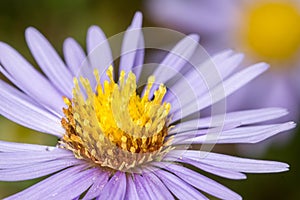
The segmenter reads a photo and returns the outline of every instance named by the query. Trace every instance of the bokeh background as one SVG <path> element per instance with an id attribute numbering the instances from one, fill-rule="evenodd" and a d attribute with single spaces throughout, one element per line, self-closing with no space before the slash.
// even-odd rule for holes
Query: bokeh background
<path id="1" fill-rule="evenodd" d="M 108 37 L 118 33 L 124 31 L 130 23 L 135 11 L 139 10 L 144 13 L 144 26 L 158 26 L 157 20 L 151 20 L 151 16 L 145 2 L 138 0 L 116 0 L 112 1 L 90 0 L 28 0 L 24 1 L 14 0 L 0 0 L 0 41 L 3 41 L 13 46 L 30 61 L 35 64 L 25 43 L 24 34 L 26 27 L 30 26 L 34 26 L 44 34 L 54 46 L 60 54 L 61 53 L 63 40 L 70 36 L 75 38 L 80 44 L 85 45 L 85 39 L 87 28 L 91 25 L 99 25 L 104 31 Z M 234 155 L 251 155 L 254 157 L 265 159 L 278 160 L 289 163 L 291 167 L 290 171 L 285 173 L 275 174 L 248 175 L 248 179 L 241 181 L 233 181 L 211 176 L 213 178 L 239 193 L 246 199 L 254 199 L 258 200 L 262 199 L 295 200 L 300 199 L 300 173 L 298 172 L 300 168 L 300 135 L 299 131 L 296 130 L 289 142 L 283 145 L 278 146 L 274 145 L 269 146 L 267 150 L 257 156 L 248 151 L 255 150 L 256 146 L 252 145 L 245 151 L 241 152 L 234 146 L 223 146 L 216 151 L 224 150 Z M 0 116 L 0 140 L 51 145 L 56 145 L 57 139 L 51 136 L 33 131 L 18 125 Z M 40 180 L 32 180 L 34 181 L 12 182 L 0 182 L 0 199 L 17 192 Z M 0 75 L 1 78 L 5 80 L 4 76 Z"/>

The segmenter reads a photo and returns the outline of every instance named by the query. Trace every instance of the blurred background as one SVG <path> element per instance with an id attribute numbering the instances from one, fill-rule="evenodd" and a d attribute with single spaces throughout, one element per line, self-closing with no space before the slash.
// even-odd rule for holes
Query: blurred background
<path id="1" fill-rule="evenodd" d="M 44 0 L 40 1 L 32 0 L 23 1 L 15 0 L 0 0 L 0 40 L 9 44 L 15 48 L 30 61 L 35 64 L 25 43 L 24 32 L 27 26 L 34 26 L 46 36 L 60 54 L 62 50 L 62 43 L 66 37 L 74 37 L 81 45 L 85 46 L 85 38 L 88 27 L 92 25 L 99 25 L 104 31 L 108 37 L 125 30 L 130 23 L 135 11 L 141 10 L 144 15 L 144 26 L 159 26 L 171 28 L 185 33 L 198 32 L 202 39 L 201 44 L 212 54 L 225 48 L 232 48 L 246 53 L 246 64 L 263 60 L 269 62 L 272 66 L 269 73 L 254 85 L 244 88 L 242 92 L 228 99 L 228 110 L 238 110 L 246 108 L 259 108 L 267 106 L 281 106 L 286 107 L 293 112 L 287 119 L 299 122 L 300 86 L 299 76 L 300 60 L 299 54 L 300 38 L 300 13 L 295 2 L 279 4 L 268 4 L 256 3 L 249 4 L 230 0 L 219 1 L 189 0 L 160 1 L 154 0 L 116 0 L 112 1 L 90 0 Z M 246 199 L 278 199 L 293 200 L 300 199 L 300 175 L 299 171 L 300 167 L 300 139 L 299 130 L 281 137 L 269 141 L 262 146 L 252 145 L 246 147 L 222 145 L 217 151 L 224 150 L 233 155 L 250 156 L 254 158 L 277 160 L 289 163 L 291 167 L 289 172 L 274 174 L 248 175 L 248 180 L 238 181 L 233 181 L 211 176 L 211 177 L 242 195 Z M 53 137 L 24 128 L 0 116 L 0 140 L 51 145 L 56 145 L 57 139 Z M 18 182 L 0 182 L 0 199 L 17 192 L 40 180 Z M 260 14 L 269 12 L 269 16 Z M 259 45 L 265 40 L 266 44 Z M 277 45 L 274 41 L 281 41 Z M 276 25 L 280 24 L 279 30 Z M 264 25 L 257 22 L 264 22 Z M 0 78 L 5 79 L 1 74 Z M 255 43 L 259 39 L 259 44 Z"/>

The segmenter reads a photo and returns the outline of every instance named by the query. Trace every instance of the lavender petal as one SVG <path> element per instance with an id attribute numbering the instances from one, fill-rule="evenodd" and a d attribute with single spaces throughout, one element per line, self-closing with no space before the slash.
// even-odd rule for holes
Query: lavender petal
<path id="1" fill-rule="evenodd" d="M 124 35 L 124 37 L 122 45 L 120 63 L 120 73 L 123 69 L 127 75 L 129 71 L 131 71 L 134 66 L 135 68 L 137 52 L 139 51 L 144 51 L 144 49 L 139 49 L 139 46 L 141 42 L 142 39 L 143 41 L 143 34 L 141 29 L 142 23 L 142 14 L 139 12 L 137 12 L 134 17 L 132 21 L 132 23 L 126 31 Z M 138 58 L 140 59 L 138 64 L 142 64 L 143 63 L 143 59 L 142 57 Z M 140 55 L 144 53 L 140 52 Z M 144 48 L 143 46 L 140 48 Z"/>
<path id="2" fill-rule="evenodd" d="M 176 45 L 169 53 L 155 70 L 153 74 L 156 79 L 155 82 L 158 83 L 165 83 L 170 79 L 179 73 L 179 72 L 185 65 L 189 60 L 194 53 L 198 45 L 199 37 L 198 35 L 194 35 L 192 34 L 184 38 L 179 42 Z M 149 95 L 150 99 L 159 86 L 159 84 L 154 84 Z"/>
<path id="3" fill-rule="evenodd" d="M 18 87 L 42 105 L 51 111 L 61 116 L 62 112 L 61 108 L 65 105 L 62 98 L 62 94 L 59 93 L 44 76 L 43 76 L 16 51 L 8 45 L 4 43 L 0 42 L 0 61 L 3 66 L 3 68 L 0 64 L 0 69 L 3 74 L 8 78 Z"/>
<path id="4" fill-rule="evenodd" d="M 148 191 L 150 191 L 147 193 L 151 193 L 155 195 L 155 199 L 166 199 L 170 200 L 175 198 L 173 196 L 170 192 L 166 187 L 161 181 L 160 179 L 156 177 L 153 173 L 144 173 L 143 176 L 147 184 Z"/>
<path id="5" fill-rule="evenodd" d="M 64 96 L 71 98 L 72 96 L 73 78 L 70 72 L 67 68 L 65 64 L 52 46 L 46 38 L 38 31 L 34 28 L 31 27 L 26 29 L 25 35 L 28 46 L 29 47 L 34 58 L 46 75 L 49 78 L 53 85 L 55 85 L 58 90 L 61 91 Z"/>
<path id="6" fill-rule="evenodd" d="M 105 35 L 101 29 L 99 27 L 95 26 L 91 26 L 88 30 L 87 37 L 87 46 L 88 58 L 93 69 L 98 69 L 99 74 L 101 77 L 101 83 L 105 82 L 103 81 L 105 80 L 109 80 L 105 72 L 106 72 L 107 68 L 113 63 L 113 59 L 111 51 L 110 46 Z"/>
<path id="7" fill-rule="evenodd" d="M 162 170 L 156 170 L 154 173 L 177 198 L 182 199 L 195 199 L 199 200 L 201 199 L 208 200 L 208 198 L 206 197 L 197 190 L 187 183 L 181 179 L 174 175 L 166 171 Z"/>
<path id="8" fill-rule="evenodd" d="M 56 116 L 50 113 L 42 108 L 34 102 L 33 102 L 28 98 L 23 98 L 24 94 L 7 84 L 0 80 L 0 99 L 1 97 L 0 106 L 0 114 L 17 123 L 27 127 L 41 132 L 48 133 L 60 137 L 64 134 L 64 130 L 61 126 L 60 119 Z"/>
<path id="9" fill-rule="evenodd" d="M 126 174 L 122 172 L 118 171 L 109 181 L 105 186 L 99 198 L 97 199 L 102 200 L 112 199 L 119 200 L 123 200 L 125 196 L 126 192 Z"/>
<path id="10" fill-rule="evenodd" d="M 136 185 L 133 180 L 132 176 L 128 176 L 130 177 L 127 177 L 127 184 L 126 182 L 127 187 L 126 192 L 125 199 L 139 199 L 139 195 L 136 188 Z"/>
<path id="11" fill-rule="evenodd" d="M 68 38 L 64 41 L 63 48 L 64 57 L 68 67 L 70 70 L 73 76 L 73 77 L 77 77 L 79 74 L 81 68 L 86 57 L 84 50 L 81 47 L 73 38 Z"/>
<path id="12" fill-rule="evenodd" d="M 8 197 L 4 199 L 6 200 L 27 199 L 39 199 L 43 198 L 50 199 L 57 199 L 60 194 L 56 192 L 58 191 L 65 185 L 71 184 L 74 179 L 75 178 L 83 176 L 87 173 L 89 173 L 89 171 L 81 171 L 87 166 L 76 166 L 74 167 L 68 168 L 51 176 L 48 178 L 28 188 L 18 193 Z M 74 189 L 74 194 L 76 193 L 76 189 Z M 74 198 L 79 195 L 78 194 L 73 197 Z"/>
<path id="13" fill-rule="evenodd" d="M 201 190 L 205 192 L 221 199 L 226 199 L 230 200 L 243 199 L 238 194 L 234 192 L 220 184 L 194 171 L 184 167 L 178 165 L 170 164 L 171 165 L 167 165 L 166 169 L 175 174 L 180 178 L 184 180 L 188 183 Z"/>
<path id="14" fill-rule="evenodd" d="M 17 165 L 15 166 L 10 164 L 10 167 L 6 166 L 7 168 L 8 169 L 3 169 L 1 165 L 0 165 L 2 169 L 0 169 L 0 180 L 3 181 L 16 181 L 27 180 L 36 178 L 40 177 L 59 171 L 68 167 L 73 166 L 80 164 L 82 164 L 82 161 L 74 158 L 72 159 L 65 159 L 55 160 L 44 162 L 40 162 L 32 163 L 29 165 L 20 165 L 22 166 Z"/>
<path id="15" fill-rule="evenodd" d="M 110 174 L 106 172 L 102 171 L 104 172 L 99 173 L 99 174 L 95 180 L 93 184 L 88 190 L 84 197 L 83 196 L 82 200 L 88 200 L 96 198 L 100 196 L 103 190 L 109 179 Z"/>
<path id="16" fill-rule="evenodd" d="M 193 108 L 195 103 L 196 103 L 201 106 L 198 107 L 199 111 L 200 110 L 205 108 L 223 99 L 231 94 L 259 75 L 268 69 L 268 65 L 264 63 L 259 63 L 245 69 L 237 73 L 226 80 L 225 81 L 214 88 L 209 92 L 202 96 L 196 101 L 198 102 L 187 102 L 183 103 L 182 107 L 187 111 L 183 113 L 182 114 L 180 110 L 174 111 L 173 117 L 172 118 L 172 122 L 196 112 Z"/>
<path id="17" fill-rule="evenodd" d="M 233 112 L 226 113 L 226 114 L 223 118 L 223 115 L 216 115 L 204 118 L 197 119 L 184 122 L 177 124 L 176 125 L 174 129 L 171 129 L 170 133 L 175 133 L 179 132 L 177 130 L 183 131 L 196 130 L 199 128 L 208 128 L 214 126 L 218 126 L 225 125 L 231 123 L 239 123 L 242 127 L 242 125 L 246 125 L 253 124 L 279 118 L 288 114 L 288 110 L 281 108 L 264 108 L 260 109 L 249 110 Z M 219 118 L 225 120 L 223 121 L 212 121 Z"/>
<path id="18" fill-rule="evenodd" d="M 288 122 L 282 124 L 264 125 L 245 127 L 241 127 L 223 131 L 221 132 L 208 132 L 208 134 L 201 135 L 193 138 L 190 138 L 196 134 L 193 132 L 189 132 L 184 133 L 186 137 L 190 133 L 190 137 L 186 139 L 180 140 L 175 140 L 177 141 L 172 143 L 175 145 L 189 144 L 193 143 L 196 144 L 208 144 L 213 143 L 222 144 L 227 143 L 225 144 L 238 143 L 257 143 L 262 141 L 279 133 L 292 129 L 296 126 L 294 122 Z M 175 135 L 180 136 L 181 134 Z"/>
<path id="19" fill-rule="evenodd" d="M 8 163 L 11 165 L 26 164 L 30 164 L 40 162 L 50 161 L 53 160 L 67 158 L 74 158 L 74 156 L 72 152 L 67 150 L 58 148 L 54 148 L 54 149 L 42 151 L 27 151 L 7 152 L 0 152 L 0 166 L 3 165 L 7 165 Z"/>
<path id="20" fill-rule="evenodd" d="M 275 161 L 271 161 L 259 160 L 243 158 L 227 155 L 210 152 L 197 151 L 193 150 L 173 150 L 168 153 L 165 159 L 167 160 L 169 155 L 174 158 L 183 158 L 181 159 L 187 158 L 198 162 L 217 167 L 222 169 L 226 169 L 239 172 L 252 173 L 270 173 L 283 172 L 288 170 L 289 165 L 285 163 Z"/>

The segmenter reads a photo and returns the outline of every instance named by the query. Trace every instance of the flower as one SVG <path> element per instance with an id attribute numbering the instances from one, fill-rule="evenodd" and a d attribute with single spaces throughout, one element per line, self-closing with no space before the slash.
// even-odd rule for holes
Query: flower
<path id="1" fill-rule="evenodd" d="M 182 39 L 165 58 L 148 79 L 141 96 L 137 91 L 137 81 L 141 75 L 144 53 L 144 44 L 141 29 L 142 15 L 138 12 L 124 35 L 120 65 L 119 79 L 115 82 L 112 61 L 112 55 L 107 39 L 98 27 L 93 26 L 88 30 L 87 43 L 88 60 L 79 45 L 71 38 L 65 41 L 63 51 L 66 63 L 64 63 L 47 40 L 35 28 L 27 28 L 26 33 L 26 40 L 33 56 L 46 76 L 38 72 L 17 52 L 7 44 L 0 42 L 0 55 L 1 71 L 17 88 L 13 87 L 1 80 L 0 89 L 0 114 L 24 126 L 58 137 L 58 145 L 53 147 L 34 144 L 25 144 L 0 141 L 0 181 L 16 181 L 32 179 L 50 175 L 42 181 L 6 199 L 120 199 L 196 199 L 208 199 L 201 192 L 207 193 L 222 199 L 242 199 L 239 195 L 213 180 L 183 165 L 188 164 L 207 172 L 230 179 L 246 179 L 245 173 L 261 173 L 280 172 L 288 170 L 288 165 L 280 162 L 255 160 L 226 155 L 188 148 L 189 144 L 256 143 L 280 132 L 294 128 L 295 124 L 291 122 L 278 124 L 260 125 L 254 124 L 287 115 L 287 110 L 280 108 L 270 108 L 242 111 L 216 115 L 188 120 L 180 120 L 220 101 L 224 96 L 219 93 L 229 95 L 267 69 L 266 63 L 258 63 L 232 75 L 232 70 L 224 70 L 223 65 L 229 65 L 233 70 L 240 61 L 240 57 L 230 51 L 223 52 L 212 58 L 225 81 L 213 82 L 212 91 L 205 90 L 207 82 L 201 80 L 195 71 L 191 74 L 192 67 L 187 67 L 187 59 L 192 56 L 196 48 L 198 36 L 190 35 Z M 188 70 L 177 81 L 171 81 L 174 76 L 169 69 L 174 69 L 177 73 L 184 68 Z M 183 85 L 185 80 L 192 84 L 193 94 Z M 203 62 L 200 69 L 211 67 L 210 62 Z M 195 104 L 199 105 L 198 110 L 193 109 Z M 85 60 L 89 65 L 84 65 Z"/>
<path id="2" fill-rule="evenodd" d="M 238 1 L 227 0 L 222 2 L 216 1 L 206 1 L 192 0 L 188 2 L 181 0 L 171 0 L 157 1 L 146 1 L 146 7 L 151 18 L 155 21 L 168 27 L 185 32 L 198 32 L 202 37 L 204 46 L 212 53 L 229 46 L 244 52 L 248 55 L 248 62 L 255 62 L 258 60 L 263 60 L 271 64 L 271 69 L 260 77 L 254 82 L 247 85 L 244 90 L 237 92 L 229 101 L 228 107 L 231 111 L 236 110 L 270 106 L 279 106 L 287 108 L 291 111 L 291 118 L 296 120 L 300 117 L 299 108 L 300 94 L 298 73 L 299 75 L 300 31 L 299 23 L 300 17 L 300 9 L 297 1 L 270 0 Z M 265 95 L 264 100 L 256 97 L 261 95 Z M 253 95 L 254 91 L 257 95 Z"/>

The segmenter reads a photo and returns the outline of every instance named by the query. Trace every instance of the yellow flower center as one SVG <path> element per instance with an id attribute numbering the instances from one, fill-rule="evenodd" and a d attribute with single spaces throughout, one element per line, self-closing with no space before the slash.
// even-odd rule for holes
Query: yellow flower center
<path id="1" fill-rule="evenodd" d="M 244 25 L 245 27 L 245 35 L 247 42 L 249 46 L 254 52 L 261 57 L 267 60 L 285 60 L 290 58 L 295 55 L 300 46 L 300 13 L 296 6 L 286 2 L 268 2 L 253 6 L 249 11 L 247 15 L 247 19 Z"/>
<path id="2" fill-rule="evenodd" d="M 101 85 L 98 71 L 95 71 L 95 76 L 98 83 L 95 93 L 92 89 L 88 80 L 84 78 L 74 79 L 75 86 L 73 90 L 73 96 L 72 100 L 64 98 L 68 108 L 63 109 L 65 116 L 62 120 L 62 124 L 66 131 L 60 142 L 61 147 L 71 150 L 77 158 L 89 160 L 94 164 L 116 170 L 128 171 L 153 160 L 159 160 L 169 149 L 165 138 L 168 132 L 168 116 L 170 109 L 170 104 L 162 101 L 166 91 L 165 86 L 161 84 L 159 88 L 155 91 L 153 100 L 149 100 L 149 94 L 154 82 L 154 77 L 149 77 L 144 96 L 140 97 L 137 93 L 136 76 L 130 71 L 125 81 L 125 72 L 121 72 L 118 84 L 113 81 L 113 68 L 111 65 L 106 73 L 110 80 Z"/>

